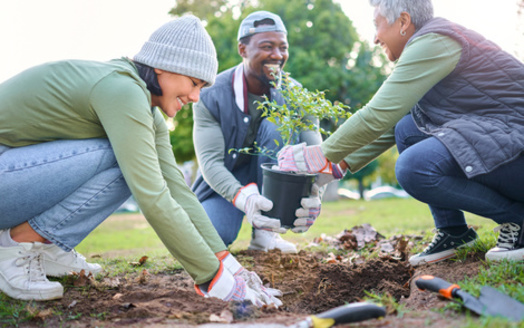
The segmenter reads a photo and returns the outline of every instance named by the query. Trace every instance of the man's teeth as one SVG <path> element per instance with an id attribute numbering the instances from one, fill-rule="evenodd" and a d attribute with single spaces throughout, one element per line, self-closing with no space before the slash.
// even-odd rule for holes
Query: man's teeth
<path id="1" fill-rule="evenodd" d="M 180 98 L 177 98 L 178 102 L 179 102 L 181 107 L 185 106 L 184 105 L 184 104 Z"/>
<path id="2" fill-rule="evenodd" d="M 266 64 L 265 66 L 271 70 L 274 71 L 278 71 L 280 69 L 280 65 L 276 64 Z"/>

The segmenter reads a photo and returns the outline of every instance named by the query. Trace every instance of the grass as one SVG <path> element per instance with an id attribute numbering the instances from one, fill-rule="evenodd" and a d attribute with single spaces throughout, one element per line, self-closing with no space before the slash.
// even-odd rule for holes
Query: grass
<path id="1" fill-rule="evenodd" d="M 379 232 L 387 238 L 397 234 L 413 234 L 424 235 L 430 240 L 433 235 L 434 224 L 431 215 L 427 206 L 413 199 L 385 199 L 368 202 L 366 201 L 344 200 L 323 203 L 321 215 L 307 233 L 299 234 L 288 232 L 282 238 L 298 243 L 302 248 L 308 245 L 313 239 L 322 235 L 334 236 L 342 231 L 364 223 L 369 223 Z M 168 255 L 161 242 L 142 215 L 125 213 L 113 215 L 90 234 L 81 244 L 76 247 L 77 251 L 85 255 L 103 254 L 103 257 L 142 256 Z M 495 235 L 492 230 L 497 225 L 491 221 L 471 214 L 466 214 L 468 224 L 473 225 L 482 238 L 494 244 L 495 240 Z M 232 252 L 247 248 L 251 237 L 251 227 L 246 221 L 240 230 L 238 239 L 230 246 Z"/>
<path id="2" fill-rule="evenodd" d="M 499 263 L 490 262 L 480 266 L 478 276 L 465 279 L 456 283 L 460 286 L 460 288 L 475 297 L 479 297 L 482 286 L 490 286 L 524 304 L 524 277 L 523 264 L 518 262 L 503 261 Z M 482 316 L 477 316 L 466 310 L 466 316 L 460 322 L 460 327 L 475 328 L 524 328 L 524 322 L 517 323 L 502 318 Z M 366 292 L 367 296 L 365 299 L 382 305 L 386 307 L 388 315 L 395 315 L 400 318 L 408 311 L 403 304 L 399 304 L 397 300 L 386 294 L 377 294 Z M 440 310 L 443 316 L 447 315 L 447 311 L 451 310 L 454 314 L 463 312 L 461 301 L 455 302 L 450 302 Z M 474 245 L 465 251 L 476 252 L 477 250 Z"/>
<path id="3" fill-rule="evenodd" d="M 317 220 L 315 224 L 307 233 L 301 234 L 287 233 L 283 237 L 298 244 L 300 248 L 304 248 L 315 238 L 323 235 L 334 236 L 345 230 L 364 223 L 370 223 L 376 230 L 387 238 L 400 234 L 407 235 L 424 235 L 424 242 L 416 246 L 415 250 L 422 250 L 433 235 L 434 224 L 427 206 L 413 199 L 384 199 L 369 202 L 350 200 L 342 200 L 323 204 L 321 216 Z M 111 268 L 110 275 L 128 274 L 146 269 L 151 273 L 182 269 L 178 262 L 173 259 L 142 215 L 136 213 L 114 214 L 92 232 L 76 249 L 90 260 Z M 466 291 L 478 297 L 481 286 L 488 285 L 524 303 L 524 272 L 522 263 L 503 262 L 498 264 L 488 263 L 481 268 L 477 277 L 456 282 Z M 0 293 L 0 327 L 9 327 L 16 326 L 34 317 L 33 302 L 29 302 L 13 300 Z M 466 213 L 468 224 L 474 226 L 480 237 L 480 242 L 458 253 L 458 258 L 465 258 L 468 252 L 484 252 L 495 245 L 496 235 L 492 229 L 497 225 L 490 220 Z M 464 327 L 519 327 L 524 328 L 524 324 L 512 324 L 499 318 L 466 318 Z M 233 252 L 247 248 L 250 240 L 251 229 L 247 221 L 242 227 L 237 240 L 229 249 Z M 369 294 L 370 299 L 387 304 L 388 308 L 393 308 L 399 316 L 408 311 L 386 295 L 377 295 Z M 149 258 L 143 266 L 134 267 L 129 263 L 139 261 L 143 255 Z M 449 308 L 459 311 L 460 305 L 450 302 Z"/>

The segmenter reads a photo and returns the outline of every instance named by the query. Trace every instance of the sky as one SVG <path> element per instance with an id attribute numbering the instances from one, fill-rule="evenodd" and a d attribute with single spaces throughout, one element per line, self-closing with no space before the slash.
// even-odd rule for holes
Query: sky
<path id="1" fill-rule="evenodd" d="M 131 0 L 0 0 L 0 82 L 29 67 L 49 61 L 65 59 L 87 59 L 104 61 L 125 56 L 133 57 L 153 31 L 172 18 L 167 14 L 174 5 L 176 0 L 155 0 L 147 1 Z M 516 0 L 433 0 L 436 15 L 450 19 L 477 31 L 494 41 L 510 53 L 514 54 L 517 37 L 516 27 L 517 21 L 516 8 Z M 338 0 L 345 12 L 352 21 L 363 39 L 372 42 L 374 33 L 373 18 L 373 11 L 366 0 Z"/>

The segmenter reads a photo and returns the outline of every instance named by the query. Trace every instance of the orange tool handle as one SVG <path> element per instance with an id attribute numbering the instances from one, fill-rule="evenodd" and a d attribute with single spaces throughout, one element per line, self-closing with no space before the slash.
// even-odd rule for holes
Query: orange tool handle
<path id="1" fill-rule="evenodd" d="M 440 278 L 429 275 L 423 275 L 415 281 L 418 288 L 423 291 L 428 290 L 439 293 L 446 298 L 451 299 L 455 296 L 453 293 L 461 287 L 456 284 L 452 284 Z"/>

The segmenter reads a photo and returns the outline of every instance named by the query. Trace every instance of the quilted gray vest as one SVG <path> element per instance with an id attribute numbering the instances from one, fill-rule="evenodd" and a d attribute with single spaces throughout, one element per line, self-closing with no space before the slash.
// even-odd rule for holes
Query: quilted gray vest
<path id="1" fill-rule="evenodd" d="M 490 172 L 498 167 L 515 159 L 524 151 L 524 64 L 479 34 L 442 18 L 434 18 L 413 35 L 409 42 L 415 38 L 428 33 L 436 33 L 452 37 L 463 46 L 461 57 L 454 71 L 428 91 L 411 112 L 416 124 L 421 130 L 438 138 L 452 154 L 468 178 Z"/>

